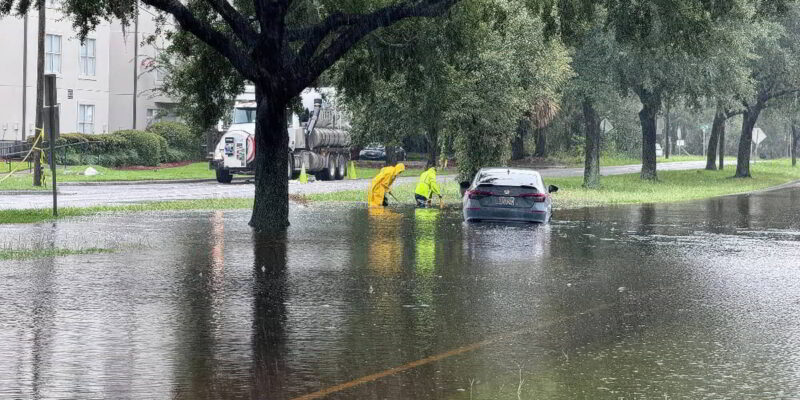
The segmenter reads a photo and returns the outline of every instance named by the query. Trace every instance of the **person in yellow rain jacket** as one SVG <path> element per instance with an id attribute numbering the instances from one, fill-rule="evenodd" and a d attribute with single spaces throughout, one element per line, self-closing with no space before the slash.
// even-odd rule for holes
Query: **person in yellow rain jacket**
<path id="1" fill-rule="evenodd" d="M 393 167 L 383 167 L 372 181 L 369 188 L 368 198 L 369 206 L 371 207 L 384 206 L 388 205 L 388 200 L 385 196 L 391 192 L 391 187 L 397 176 L 401 174 L 405 169 L 404 163 L 398 163 Z"/>
<path id="2" fill-rule="evenodd" d="M 418 207 L 423 207 L 430 206 L 432 195 L 437 195 L 441 199 L 442 195 L 439 187 L 436 181 L 436 166 L 432 166 L 421 174 L 420 179 L 415 191 L 415 199 Z"/>

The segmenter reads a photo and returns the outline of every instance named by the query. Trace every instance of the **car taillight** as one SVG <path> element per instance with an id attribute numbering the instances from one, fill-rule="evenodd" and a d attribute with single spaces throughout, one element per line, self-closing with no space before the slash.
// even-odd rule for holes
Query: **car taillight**
<path id="1" fill-rule="evenodd" d="M 547 199 L 547 194 L 543 193 L 525 193 L 527 194 L 523 194 L 519 195 L 519 197 L 528 198 L 532 199 L 535 202 L 543 202 Z"/>
<path id="2" fill-rule="evenodd" d="M 469 198 L 471 199 L 475 199 L 488 196 L 492 196 L 492 193 L 490 192 L 475 190 L 470 190 L 466 192 Z"/>

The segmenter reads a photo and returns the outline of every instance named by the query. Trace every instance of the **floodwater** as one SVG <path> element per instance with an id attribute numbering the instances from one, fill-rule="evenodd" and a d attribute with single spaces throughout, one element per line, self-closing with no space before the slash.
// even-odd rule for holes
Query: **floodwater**
<path id="1" fill-rule="evenodd" d="M 29 226 L 0 225 L 1 245 L 35 244 L 63 248 L 116 248 L 114 253 L 63 256 L 22 261 L 0 261 L 0 398 L 81 398 L 148 399 L 261 398 L 405 399 L 800 398 L 800 187 L 763 193 L 678 204 L 632 206 L 557 212 L 551 225 L 462 224 L 459 209 L 416 210 L 412 208 L 367 211 L 363 206 L 292 206 L 292 227 L 285 237 L 253 235 L 247 225 L 248 211 L 189 212 L 113 215 Z"/>

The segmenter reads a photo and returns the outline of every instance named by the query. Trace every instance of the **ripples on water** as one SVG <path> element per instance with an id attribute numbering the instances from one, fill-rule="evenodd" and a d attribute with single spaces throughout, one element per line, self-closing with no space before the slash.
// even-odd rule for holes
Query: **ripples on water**
<path id="1" fill-rule="evenodd" d="M 453 355 L 330 394 L 338 398 L 517 398 L 591 398 L 657 398 L 669 397 L 800 398 L 800 324 L 800 192 L 796 189 L 692 203 L 577 210 L 557 213 L 551 225 L 462 224 L 459 210 L 367 209 L 360 207 L 321 205 L 293 208 L 291 230 L 283 237 L 255 235 L 248 229 L 246 211 L 189 212 L 113 215 L 30 226 L 0 226 L 1 243 L 32 242 L 62 248 L 114 247 L 114 253 L 0 262 L 0 398 L 292 398 L 452 350 Z"/>

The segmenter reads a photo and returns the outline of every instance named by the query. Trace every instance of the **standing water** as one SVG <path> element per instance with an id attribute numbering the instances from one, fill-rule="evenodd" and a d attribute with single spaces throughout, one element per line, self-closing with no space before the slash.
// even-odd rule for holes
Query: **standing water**
<path id="1" fill-rule="evenodd" d="M 116 214 L 29 226 L 0 225 L 3 244 L 30 243 L 62 249 L 103 248 L 113 252 L 0 262 L 0 398 L 318 398 L 463 399 L 550 398 L 799 398 L 800 390 L 800 188 L 686 203 L 558 211 L 550 225 L 463 224 L 459 209 L 423 210 L 401 207 L 375 211 L 356 206 L 321 204 L 292 208 L 292 225 L 286 236 L 256 235 L 247 227 L 248 211 L 235 211 Z"/>

